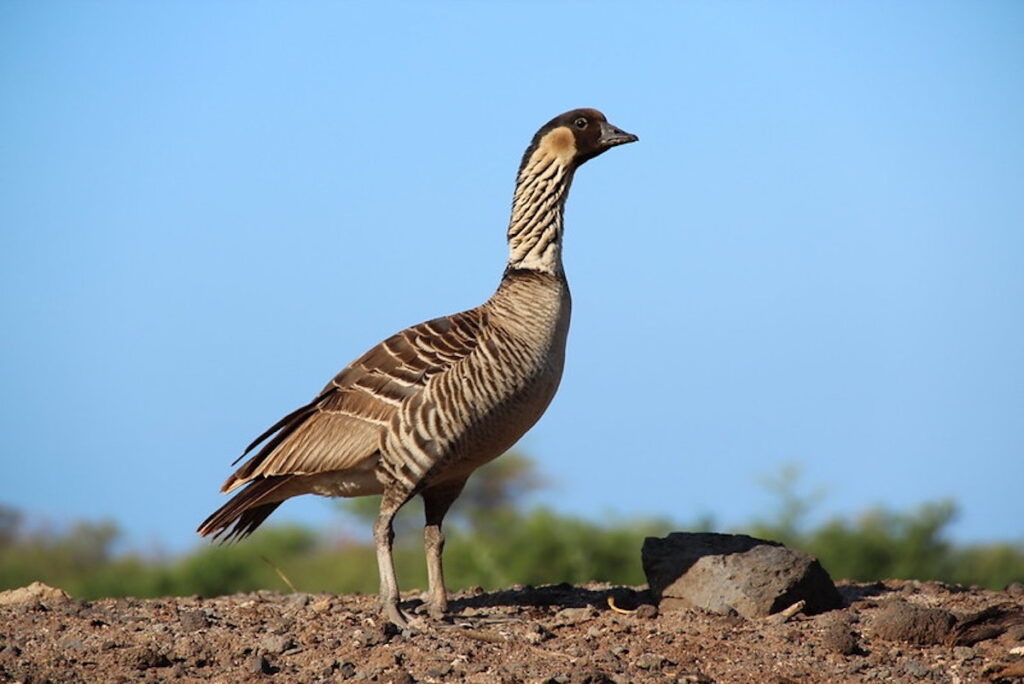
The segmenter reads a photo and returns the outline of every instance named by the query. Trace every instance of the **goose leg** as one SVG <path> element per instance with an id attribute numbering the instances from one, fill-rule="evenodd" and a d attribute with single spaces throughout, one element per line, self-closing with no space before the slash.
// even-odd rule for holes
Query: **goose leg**
<path id="1" fill-rule="evenodd" d="M 399 508 L 406 502 L 407 498 L 398 497 L 385 493 L 381 505 L 380 512 L 373 528 L 380 578 L 380 596 L 384 617 L 394 624 L 402 628 L 408 628 L 408 621 L 399 608 L 399 592 L 393 560 L 392 550 L 394 537 L 393 520 Z"/>
<path id="2" fill-rule="evenodd" d="M 452 483 L 448 483 L 426 490 L 422 494 L 424 501 L 426 524 L 424 530 L 425 553 L 428 579 L 429 610 L 432 617 L 440 619 L 448 610 L 447 593 L 443 571 L 442 556 L 444 544 L 444 535 L 441 527 L 443 519 L 451 505 L 461 492 L 467 480 L 463 479 Z"/>

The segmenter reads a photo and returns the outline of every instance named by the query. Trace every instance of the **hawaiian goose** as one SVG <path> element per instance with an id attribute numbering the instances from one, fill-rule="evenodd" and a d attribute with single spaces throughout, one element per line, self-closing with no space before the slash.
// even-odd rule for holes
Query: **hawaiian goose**
<path id="1" fill-rule="evenodd" d="M 561 260 L 564 206 L 576 168 L 610 148 L 639 139 L 613 126 L 596 109 L 578 109 L 554 118 L 536 133 L 520 164 L 508 231 L 509 259 L 497 292 L 481 307 L 415 325 L 381 342 L 340 372 L 311 402 L 282 418 L 254 441 L 238 460 L 267 440 L 222 486 L 223 493 L 245 487 L 201 524 L 197 532 L 227 541 L 251 534 L 285 499 L 306 493 L 343 497 L 384 494 L 374 529 L 384 614 L 393 623 L 405 625 L 392 558 L 393 515 L 417 493 L 425 499 L 425 539 L 431 615 L 440 616 L 448 609 L 442 567 L 442 520 L 472 471 L 508 450 L 542 415 L 560 383 L 570 314 L 570 295 Z"/>

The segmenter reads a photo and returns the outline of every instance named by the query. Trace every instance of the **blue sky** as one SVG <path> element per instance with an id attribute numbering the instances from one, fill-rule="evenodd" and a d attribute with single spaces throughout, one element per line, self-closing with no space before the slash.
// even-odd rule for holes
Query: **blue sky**
<path id="1" fill-rule="evenodd" d="M 1 502 L 21 508 L 35 521 L 114 518 L 137 548 L 189 549 L 196 524 L 223 501 L 217 490 L 242 446 L 280 416 L 306 401 L 343 365 L 388 334 L 421 320 L 479 305 L 496 287 L 506 256 L 504 240 L 516 163 L 535 129 L 562 110 L 591 105 L 642 140 L 597 159 L 578 173 L 567 211 L 566 267 L 575 298 L 563 387 L 542 422 L 519 443 L 555 484 L 539 501 L 585 517 L 660 515 L 686 522 L 709 514 L 726 527 L 766 514 L 772 501 L 761 482 L 791 462 L 802 465 L 804 489 L 825 488 L 814 519 L 855 514 L 877 503 L 901 510 L 949 496 L 962 506 L 953 534 L 966 541 L 1024 539 L 1024 6 L 1017 3 L 498 3 L 96 3 L 11 1 L 0 4 L 0 282 Z M 273 518 L 329 524 L 336 516 L 327 500 L 306 497 L 284 505 Z"/>

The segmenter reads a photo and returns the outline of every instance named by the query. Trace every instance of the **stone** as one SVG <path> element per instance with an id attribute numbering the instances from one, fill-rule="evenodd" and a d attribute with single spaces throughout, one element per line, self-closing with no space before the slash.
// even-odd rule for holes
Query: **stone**
<path id="1" fill-rule="evenodd" d="M 264 656 L 260 655 L 252 655 L 246 659 L 244 666 L 247 672 L 253 674 L 269 674 L 273 672 L 270 664 Z"/>
<path id="2" fill-rule="evenodd" d="M 930 674 L 930 670 L 925 666 L 919 662 L 915 661 L 909 661 L 905 666 L 906 671 L 915 677 L 920 678 L 926 677 Z"/>
<path id="3" fill-rule="evenodd" d="M 887 601 L 872 621 L 872 628 L 876 635 L 886 640 L 897 641 L 926 646 L 944 643 L 954 627 L 956 620 L 952 613 L 945 610 L 916 605 L 901 600 L 894 599 Z"/>
<path id="4" fill-rule="evenodd" d="M 188 611 L 182 611 L 179 616 L 182 627 L 182 629 L 188 632 L 192 632 L 209 627 L 210 623 L 209 619 L 205 612 L 201 610 L 192 610 Z"/>
<path id="5" fill-rule="evenodd" d="M 765 617 L 783 610 L 802 600 L 806 602 L 802 612 L 813 615 L 842 606 L 842 599 L 828 574 L 814 557 L 774 542 L 743 535 L 674 532 L 663 538 L 648 537 L 644 542 L 642 552 L 643 567 L 653 596 L 662 610 L 696 608 L 723 615 L 738 614 L 749 619 Z"/>
<path id="6" fill-rule="evenodd" d="M 270 635 L 261 639 L 258 646 L 267 653 L 278 654 L 282 653 L 292 647 L 294 643 L 290 637 L 282 635 Z"/>
<path id="7" fill-rule="evenodd" d="M 71 600 L 70 596 L 61 589 L 49 586 L 41 582 L 36 581 L 27 586 L 0 592 L 0 605 L 16 605 L 42 602 L 55 603 L 63 603 Z"/>
<path id="8" fill-rule="evenodd" d="M 440 663 L 429 668 L 426 673 L 429 678 L 440 679 L 446 677 L 452 672 L 452 665 L 449 663 Z"/>
<path id="9" fill-rule="evenodd" d="M 525 635 L 526 640 L 532 644 L 538 644 L 549 639 L 554 638 L 554 634 L 541 625 L 533 622 L 527 629 Z"/>
<path id="10" fill-rule="evenodd" d="M 131 662 L 135 669 L 142 670 L 159 667 L 166 667 L 171 664 L 166 654 L 153 647 L 140 647 L 129 651 Z"/>
<path id="11" fill-rule="evenodd" d="M 391 684 L 415 684 L 415 680 L 409 672 L 403 669 L 401 669 L 390 675 L 385 679 Z"/>
<path id="12" fill-rule="evenodd" d="M 311 608 L 314 612 L 323 614 L 329 612 L 333 605 L 331 596 L 317 601 L 311 604 Z"/>
<path id="13" fill-rule="evenodd" d="M 658 617 L 658 607 L 652 604 L 643 604 L 638 606 L 635 612 L 635 617 L 643 619 L 652 619 Z"/>
<path id="14" fill-rule="evenodd" d="M 556 621 L 562 624 L 573 624 L 586 619 L 596 616 L 596 611 L 590 606 L 575 608 L 566 608 L 559 611 L 555 616 Z"/>
<path id="15" fill-rule="evenodd" d="M 861 653 L 856 635 L 853 630 L 849 616 L 840 615 L 828 622 L 826 627 L 822 634 L 822 643 L 825 648 L 835 653 L 846 656 Z"/>
<path id="16" fill-rule="evenodd" d="M 647 670 L 660 670 L 666 662 L 665 658 L 659 654 L 645 653 L 638 657 L 634 663 L 636 667 Z"/>

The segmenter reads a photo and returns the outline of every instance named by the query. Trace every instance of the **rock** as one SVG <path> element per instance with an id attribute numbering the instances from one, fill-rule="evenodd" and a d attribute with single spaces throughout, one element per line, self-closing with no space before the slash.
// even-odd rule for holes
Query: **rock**
<path id="1" fill-rule="evenodd" d="M 59 648 L 63 651 L 80 651 L 86 648 L 85 642 L 80 638 L 71 636 L 62 638 L 58 642 Z"/>
<path id="2" fill-rule="evenodd" d="M 953 646 L 971 646 L 976 643 L 996 638 L 1016 627 L 1024 626 L 1024 607 L 1017 607 L 1009 605 L 991 606 L 985 609 L 974 613 L 958 616 L 956 624 L 948 640 Z"/>
<path id="3" fill-rule="evenodd" d="M 930 673 L 929 669 L 919 662 L 915 661 L 909 661 L 905 666 L 906 671 L 915 677 L 920 678 L 927 677 Z"/>
<path id="4" fill-rule="evenodd" d="M 452 672 L 452 665 L 449 663 L 440 663 L 432 667 L 428 668 L 426 672 L 427 676 L 436 679 L 441 679 L 446 677 Z"/>
<path id="5" fill-rule="evenodd" d="M 210 622 L 205 612 L 201 610 L 193 610 L 189 611 L 182 611 L 179 616 L 182 628 L 188 632 L 192 632 L 209 627 Z"/>
<path id="6" fill-rule="evenodd" d="M 49 586 L 41 582 L 36 581 L 25 587 L 7 590 L 0 593 L 0 605 L 18 605 L 43 601 L 55 603 L 61 603 L 72 600 L 70 596 L 61 589 Z"/>
<path id="7" fill-rule="evenodd" d="M 734 612 L 747 618 L 764 617 L 782 610 L 801 600 L 806 602 L 803 612 L 810 615 L 841 607 L 842 600 L 830 577 L 813 556 L 790 549 L 780 544 L 743 535 L 675 532 L 664 538 L 646 538 L 643 545 L 642 559 L 651 592 L 661 609 L 700 608 L 713 613 L 727 615 Z"/>
<path id="8" fill-rule="evenodd" d="M 643 604 L 638 606 L 635 612 L 635 617 L 643 619 L 652 619 L 658 617 L 658 607 L 652 604 Z"/>
<path id="9" fill-rule="evenodd" d="M 595 617 L 598 613 L 590 606 L 575 608 L 566 608 L 559 611 L 555 616 L 556 622 L 563 624 L 573 624 L 583 620 Z"/>
<path id="10" fill-rule="evenodd" d="M 415 680 L 409 672 L 403 669 L 385 677 L 385 681 L 391 684 L 414 684 Z"/>
<path id="11" fill-rule="evenodd" d="M 130 662 L 133 667 L 138 670 L 142 670 L 159 667 L 166 667 L 171 664 L 166 654 L 153 647 L 139 647 L 128 651 Z"/>
<path id="12" fill-rule="evenodd" d="M 287 610 L 292 611 L 298 611 L 306 607 L 310 601 L 310 595 L 303 593 L 297 593 L 288 596 L 285 600 L 287 606 Z"/>
<path id="13" fill-rule="evenodd" d="M 533 623 L 527 629 L 525 635 L 527 642 L 534 644 L 538 644 L 549 639 L 554 638 L 554 634 L 541 625 L 536 623 Z"/>
<path id="14" fill-rule="evenodd" d="M 576 670 L 572 673 L 569 680 L 570 684 L 608 684 L 612 681 L 603 671 L 592 669 Z"/>
<path id="15" fill-rule="evenodd" d="M 972 658 L 976 657 L 977 654 L 974 648 L 963 646 L 958 646 L 953 649 L 954 656 L 962 661 L 970 660 Z"/>
<path id="16" fill-rule="evenodd" d="M 330 611 L 333 605 L 332 599 L 331 597 L 327 597 L 312 603 L 311 608 L 315 613 L 326 613 Z"/>
<path id="17" fill-rule="evenodd" d="M 889 600 L 872 621 L 872 627 L 875 634 L 884 639 L 928 646 L 943 643 L 951 631 L 956 621 L 954 616 L 948 611 L 916 605 L 900 600 Z"/>
<path id="18" fill-rule="evenodd" d="M 842 616 L 830 621 L 823 632 L 822 639 L 823 646 L 830 651 L 843 655 L 853 655 L 861 652 L 849 616 Z"/>
<path id="19" fill-rule="evenodd" d="M 273 670 L 266 658 L 261 655 L 253 655 L 245 660 L 245 670 L 252 674 L 269 674 L 273 672 Z"/>
<path id="20" fill-rule="evenodd" d="M 294 644 L 293 640 L 289 637 L 281 635 L 271 635 L 265 637 L 259 641 L 259 647 L 267 653 L 278 654 L 282 653 L 292 647 Z"/>
<path id="21" fill-rule="evenodd" d="M 651 653 L 645 653 L 638 657 L 634 663 L 636 667 L 647 670 L 660 670 L 663 665 L 665 664 L 666 660 L 663 656 Z"/>

